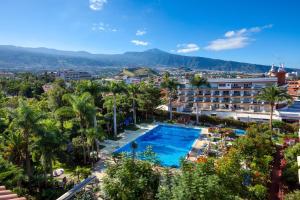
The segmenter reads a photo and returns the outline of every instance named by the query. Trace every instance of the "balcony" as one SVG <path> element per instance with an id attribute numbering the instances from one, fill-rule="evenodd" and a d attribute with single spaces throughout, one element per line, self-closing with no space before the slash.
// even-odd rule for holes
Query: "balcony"
<path id="1" fill-rule="evenodd" d="M 204 102 L 210 102 L 212 101 L 208 98 L 207 98 L 202 101 Z"/>
<path id="2" fill-rule="evenodd" d="M 239 93 L 234 93 L 230 96 L 241 96 L 241 93 L 237 92 Z"/>
<path id="3" fill-rule="evenodd" d="M 190 91 L 188 92 L 186 92 L 185 95 L 190 95 L 188 96 L 193 95 L 194 95 L 194 92 Z"/>
<path id="4" fill-rule="evenodd" d="M 235 99 L 231 101 L 233 102 L 231 103 L 241 103 L 241 100 Z"/>
<path id="5" fill-rule="evenodd" d="M 238 85 L 233 85 L 232 88 L 235 89 L 241 89 L 243 87 Z"/>
<path id="6" fill-rule="evenodd" d="M 196 98 L 195 97 L 194 102 L 202 102 L 204 100 L 201 98 Z"/>
<path id="7" fill-rule="evenodd" d="M 213 99 L 212 102 L 219 102 L 219 99 L 217 98 L 215 99 Z"/>

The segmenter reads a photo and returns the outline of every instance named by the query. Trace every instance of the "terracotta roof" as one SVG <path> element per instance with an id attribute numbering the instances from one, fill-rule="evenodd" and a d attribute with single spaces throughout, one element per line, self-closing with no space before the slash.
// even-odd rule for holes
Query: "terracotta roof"
<path id="1" fill-rule="evenodd" d="M 6 189 L 5 186 L 0 186 L 0 200 L 26 200 L 26 198 L 24 197 L 18 197 L 18 195 L 13 193 L 12 191 Z"/>

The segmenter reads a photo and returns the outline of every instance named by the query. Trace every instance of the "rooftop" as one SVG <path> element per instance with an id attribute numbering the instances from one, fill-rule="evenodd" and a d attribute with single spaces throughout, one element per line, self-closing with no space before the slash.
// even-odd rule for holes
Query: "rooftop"
<path id="1" fill-rule="evenodd" d="M 231 83 L 248 82 L 277 82 L 277 78 L 275 77 L 262 77 L 258 78 L 228 78 L 212 79 L 208 79 L 208 82 L 213 83 L 217 83 L 222 82 L 227 83 Z"/>

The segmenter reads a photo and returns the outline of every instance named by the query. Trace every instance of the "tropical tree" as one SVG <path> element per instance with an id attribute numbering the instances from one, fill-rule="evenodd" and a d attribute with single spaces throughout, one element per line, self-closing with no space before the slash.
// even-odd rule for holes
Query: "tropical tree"
<path id="1" fill-rule="evenodd" d="M 147 83 L 143 82 L 140 85 L 140 93 L 138 94 L 137 103 L 138 101 L 139 110 L 141 110 L 145 112 L 146 116 L 146 121 L 148 118 L 148 113 L 152 113 L 152 116 L 154 111 L 161 103 L 161 98 L 160 89 L 156 87 L 151 83 Z"/>
<path id="2" fill-rule="evenodd" d="M 44 116 L 39 110 L 35 109 L 35 107 L 29 104 L 29 102 L 22 99 L 19 100 L 19 105 L 14 114 L 14 118 L 11 123 L 10 125 L 10 129 L 17 132 L 21 133 L 24 141 L 24 149 L 26 172 L 29 178 L 33 177 L 32 176 L 31 159 L 32 159 L 30 149 L 30 141 L 32 136 L 37 133 L 40 128 L 40 124 L 39 123 L 40 121 Z"/>
<path id="3" fill-rule="evenodd" d="M 270 116 L 269 127 L 271 131 L 272 129 L 273 115 L 274 109 L 277 103 L 284 102 L 284 101 L 291 102 L 292 99 L 290 95 L 286 93 L 288 92 L 287 91 L 277 86 L 272 86 L 264 88 L 263 88 L 261 92 L 258 94 L 257 99 L 263 101 L 268 104 L 270 105 Z"/>
<path id="4" fill-rule="evenodd" d="M 177 86 L 180 84 L 174 79 L 170 78 L 170 76 L 167 72 L 163 77 L 163 82 L 161 83 L 161 87 L 165 89 L 167 93 L 168 103 L 168 107 L 170 118 L 171 121 L 172 119 L 172 101 L 174 97 L 175 96 L 177 91 Z"/>
<path id="5" fill-rule="evenodd" d="M 52 178 L 53 170 L 53 161 L 58 154 L 59 152 L 63 150 L 62 147 L 64 144 L 64 140 L 57 126 L 56 125 L 56 121 L 52 119 L 45 119 L 47 120 L 42 120 L 40 124 L 41 124 L 42 128 L 41 129 L 38 133 L 37 137 L 34 138 L 34 146 L 33 144 L 34 156 L 32 157 L 36 157 L 37 161 L 38 159 L 43 167 L 44 173 L 45 182 L 47 182 L 47 173 L 49 173 L 51 178 Z"/>
<path id="6" fill-rule="evenodd" d="M 80 131 L 82 139 L 86 138 L 86 135 L 87 129 L 93 125 L 94 118 L 96 110 L 95 109 L 93 98 L 88 92 L 86 92 L 80 95 L 68 94 L 64 94 L 63 99 L 65 100 L 70 104 L 75 115 L 79 123 L 80 127 Z M 87 159 L 86 158 L 86 150 L 85 145 L 83 145 L 83 149 L 84 163 L 86 164 Z"/>
<path id="7" fill-rule="evenodd" d="M 192 79 L 191 81 L 191 85 L 195 87 L 197 92 L 196 91 L 197 96 L 199 95 L 199 91 L 201 87 L 205 86 L 208 87 L 209 85 L 208 81 L 206 80 L 208 79 L 203 78 L 199 75 L 195 75 Z M 199 109 L 198 100 L 196 103 L 196 119 L 198 125 L 199 122 Z"/>
<path id="8" fill-rule="evenodd" d="M 107 85 L 107 90 L 111 95 L 112 93 L 113 99 L 113 116 L 114 132 L 114 136 L 116 139 L 117 135 L 117 111 L 116 98 L 117 94 L 120 94 L 125 92 L 126 91 L 124 82 L 120 82 L 110 81 Z"/>
<path id="9" fill-rule="evenodd" d="M 23 165 L 24 157 L 24 151 L 25 147 L 24 140 L 22 133 L 19 131 L 12 131 L 8 130 L 3 134 L 2 139 L 0 135 L 1 142 L 0 145 L 0 150 L 3 157 L 4 158 L 9 161 L 16 165 L 21 166 Z"/>
<path id="10" fill-rule="evenodd" d="M 92 167 L 93 167 L 95 160 L 95 158 L 98 158 L 99 152 L 99 148 L 96 148 L 97 155 L 96 153 L 95 155 L 95 151 L 94 147 L 98 145 L 97 142 L 102 139 L 103 134 L 103 130 L 101 128 L 95 127 L 93 128 L 88 129 L 87 134 L 87 143 L 91 148 L 92 159 Z"/>
<path id="11" fill-rule="evenodd" d="M 139 85 L 135 84 L 132 84 L 128 85 L 127 89 L 129 94 L 132 101 L 132 106 L 133 116 L 134 124 L 136 124 L 136 103 L 138 96 L 139 92 L 140 94 L 140 89 Z"/>
<path id="12" fill-rule="evenodd" d="M 21 181 L 25 180 L 25 177 L 23 173 L 23 170 L 19 167 L 4 159 L 2 158 L 4 157 L 0 156 L 0 183 L 10 187 L 20 186 L 21 182 Z"/>
<path id="13" fill-rule="evenodd" d="M 153 168 L 153 164 L 147 161 L 136 160 L 133 162 L 132 158 L 127 158 L 123 157 L 118 164 L 109 165 L 106 171 L 106 175 L 103 180 L 103 187 L 106 199 L 122 200 L 129 199 L 134 199 L 147 200 L 154 199 L 159 185 L 159 173 Z"/>

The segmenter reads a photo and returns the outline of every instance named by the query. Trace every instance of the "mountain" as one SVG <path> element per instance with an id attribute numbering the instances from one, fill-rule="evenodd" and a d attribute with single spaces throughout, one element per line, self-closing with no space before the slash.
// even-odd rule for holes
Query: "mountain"
<path id="1" fill-rule="evenodd" d="M 168 53 L 158 49 L 152 49 L 141 52 L 128 52 L 121 54 L 94 54 L 83 51 L 66 51 L 44 48 L 29 48 L 6 45 L 0 45 L 0 69 L 17 70 L 45 70 L 68 69 L 84 70 L 91 71 L 99 69 L 103 67 L 143 67 L 145 66 L 154 68 L 159 67 L 182 67 L 195 68 L 201 70 L 239 71 L 244 72 L 265 72 L 269 70 L 270 66 L 231 61 L 201 57 L 184 56 L 175 54 Z M 287 71 L 300 71 L 299 69 L 287 69 Z"/>

